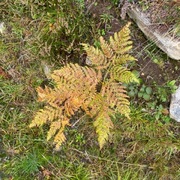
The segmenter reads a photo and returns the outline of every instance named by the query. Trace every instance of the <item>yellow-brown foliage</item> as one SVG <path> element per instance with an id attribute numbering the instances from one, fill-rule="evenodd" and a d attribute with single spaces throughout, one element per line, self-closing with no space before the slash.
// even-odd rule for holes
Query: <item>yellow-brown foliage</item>
<path id="1" fill-rule="evenodd" d="M 70 126 L 70 121 L 71 119 L 77 111 L 82 110 L 94 120 L 93 124 L 96 129 L 96 131 L 100 148 L 102 148 L 106 141 L 107 141 L 113 127 L 113 123 L 111 118 L 117 111 L 129 119 L 130 110 L 128 97 L 122 83 L 128 83 L 133 81 L 137 82 L 138 81 L 132 72 L 127 69 L 127 61 L 135 61 L 135 58 L 127 53 L 132 47 L 132 43 L 130 40 L 130 32 L 129 28 L 130 22 L 119 32 L 114 34 L 114 36 L 110 38 L 109 42 L 105 41 L 101 36 L 100 41 L 101 49 L 96 48 L 87 44 L 82 44 L 87 54 L 87 58 L 91 65 L 83 67 L 76 64 L 71 63 L 58 70 L 56 70 L 52 73 L 51 77 L 57 85 L 53 89 L 48 87 L 43 88 L 39 87 L 37 88 L 38 96 L 38 101 L 47 103 L 45 107 L 37 112 L 29 127 L 40 126 L 45 124 L 49 124 L 50 128 L 47 135 L 47 141 L 54 137 L 54 142 L 56 145 L 57 150 L 65 140 L 64 130 L 66 126 Z"/>

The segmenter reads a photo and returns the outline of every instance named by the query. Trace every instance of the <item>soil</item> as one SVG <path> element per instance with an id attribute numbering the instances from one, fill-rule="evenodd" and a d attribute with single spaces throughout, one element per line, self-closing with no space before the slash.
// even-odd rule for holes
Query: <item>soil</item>
<path id="1" fill-rule="evenodd" d="M 122 20 L 120 16 L 121 12 L 119 7 L 112 7 L 112 3 L 105 1 L 100 0 L 96 1 L 90 0 L 86 0 L 86 7 L 88 11 L 91 15 L 97 19 L 97 22 L 101 22 L 100 15 L 104 14 L 108 14 L 112 16 L 113 17 L 109 23 L 110 27 L 111 27 L 108 31 L 105 36 L 107 38 L 111 35 L 120 30 L 123 25 L 130 21 L 132 22 L 131 29 L 131 34 L 134 45 L 134 47 L 132 51 L 133 55 L 138 59 L 136 67 L 133 67 L 133 69 L 139 70 L 140 74 L 140 78 L 142 78 L 146 84 L 150 85 L 154 82 L 159 85 L 164 85 L 167 81 L 176 80 L 178 85 L 180 81 L 180 70 L 179 72 L 180 67 L 180 63 L 177 61 L 171 59 L 151 42 L 147 40 L 143 33 L 139 30 L 135 23 L 128 17 L 127 16 L 125 20 Z M 97 23 L 97 28 L 101 29 L 105 28 L 105 24 L 101 23 Z M 153 1 L 154 2 L 152 7 L 152 11 L 155 7 L 155 2 L 157 3 L 157 1 Z M 157 12 L 161 14 L 159 15 L 165 15 L 160 12 Z M 158 62 L 155 63 L 153 60 L 159 61 Z M 156 22 L 156 18 L 152 21 Z M 162 19 L 167 19 L 163 17 L 162 17 Z M 147 12 L 150 13 L 150 11 Z M 161 6 L 162 8 L 162 3 Z"/>

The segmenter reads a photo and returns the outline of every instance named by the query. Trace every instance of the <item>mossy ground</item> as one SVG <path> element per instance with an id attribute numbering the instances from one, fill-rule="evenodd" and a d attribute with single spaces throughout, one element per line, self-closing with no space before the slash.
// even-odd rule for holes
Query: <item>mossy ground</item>
<path id="1" fill-rule="evenodd" d="M 0 178 L 5 179 L 25 180 L 36 179 L 77 179 L 81 180 L 96 179 L 121 179 L 125 180 L 148 179 L 180 179 L 180 128 L 179 124 L 170 119 L 168 113 L 168 107 L 170 99 L 170 95 L 175 88 L 174 80 L 179 83 L 179 63 L 175 62 L 162 53 L 154 44 L 146 40 L 133 22 L 131 28 L 134 45 L 132 52 L 139 61 L 135 64 L 132 64 L 132 70 L 138 70 L 141 81 L 140 85 L 130 85 L 128 90 L 136 89 L 139 91 L 144 85 L 153 89 L 150 100 L 145 100 L 136 93 L 131 98 L 132 109 L 131 116 L 131 120 L 124 119 L 120 115 L 113 119 L 115 126 L 113 138 L 100 152 L 98 145 L 96 135 L 92 126 L 91 120 L 85 118 L 67 131 L 67 142 L 58 153 L 53 150 L 53 144 L 46 141 L 46 127 L 30 129 L 28 127 L 35 113 L 43 104 L 38 104 L 35 89 L 39 85 L 44 86 L 52 83 L 48 78 L 49 71 L 56 69 L 68 62 L 77 62 L 84 65 L 84 55 L 80 43 L 87 43 L 98 45 L 98 36 L 103 35 L 108 36 L 119 30 L 126 22 L 119 19 L 118 13 L 118 9 L 113 6 L 112 2 L 107 2 L 97 1 L 92 7 L 90 3 L 78 0 L 68 0 L 47 2 L 42 0 L 35 3 L 31 1 L 16 1 L 8 0 L 1 3 L 0 21 L 4 22 L 6 27 L 4 33 L 0 35 L 0 66 L 3 72 L 0 83 Z M 157 73 L 162 75 L 157 77 Z"/>

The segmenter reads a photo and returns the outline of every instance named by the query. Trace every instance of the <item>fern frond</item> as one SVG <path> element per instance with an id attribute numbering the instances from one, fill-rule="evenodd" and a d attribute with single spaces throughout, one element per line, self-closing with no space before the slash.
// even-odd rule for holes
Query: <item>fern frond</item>
<path id="1" fill-rule="evenodd" d="M 56 135 L 54 139 L 55 149 L 57 152 L 60 148 L 60 147 L 62 144 L 63 143 L 66 141 L 66 138 L 63 132 L 61 131 L 59 131 Z"/>
<path id="2" fill-rule="evenodd" d="M 61 94 L 57 96 L 62 99 L 65 103 L 64 104 L 65 110 L 68 115 L 73 115 L 74 113 L 73 112 L 77 110 L 80 106 L 84 106 L 82 108 L 87 110 L 87 105 L 91 100 L 96 93 L 96 86 L 98 83 L 102 78 L 102 74 L 100 71 L 96 72 L 93 68 L 86 67 L 82 67 L 76 64 L 68 64 L 70 65 L 66 66 L 62 69 L 54 71 L 52 75 L 53 78 L 57 84 L 58 90 Z M 67 97 L 64 100 L 63 97 Z M 54 97 L 56 96 L 55 94 Z"/>
<path id="3" fill-rule="evenodd" d="M 132 49 L 132 41 L 130 41 L 130 28 L 129 30 L 130 23 L 127 23 L 122 29 L 122 30 L 117 33 L 114 34 L 114 37 L 111 36 L 110 39 L 110 45 L 114 51 L 118 54 L 122 54 L 121 55 L 126 53 L 129 52 L 130 49 Z"/>
<path id="4" fill-rule="evenodd" d="M 68 96 L 69 98 L 69 92 L 65 91 L 66 90 L 61 89 L 61 93 L 58 88 L 51 89 L 47 87 L 44 88 L 46 89 L 42 89 L 40 86 L 38 89 L 37 87 L 37 92 L 39 97 L 38 98 L 39 101 L 44 101 L 50 105 L 51 106 L 55 108 L 59 108 L 63 102 L 67 99 Z"/>
<path id="5" fill-rule="evenodd" d="M 98 141 L 101 149 L 107 140 L 110 134 L 110 130 L 114 127 L 110 117 L 117 112 L 129 118 L 130 108 L 130 103 L 125 89 L 122 85 L 122 83 L 128 83 L 133 81 L 137 82 L 135 75 L 126 68 L 128 61 L 135 61 L 134 57 L 128 54 L 131 47 L 129 24 L 127 24 L 119 33 L 115 33 L 113 37 L 111 37 L 109 42 L 105 41 L 101 36 L 100 41 L 101 49 L 96 48 L 87 44 L 82 44 L 87 54 L 87 57 L 90 61 L 92 66 L 88 67 L 84 67 L 70 63 L 58 70 L 55 70 L 51 75 L 51 77 L 54 81 L 56 85 L 52 88 L 47 87 L 43 88 L 37 87 L 38 101 L 47 103 L 45 107 L 37 112 L 29 127 L 40 126 L 47 124 L 50 126 L 47 136 L 47 141 L 54 137 L 54 141 L 57 151 L 66 138 L 64 134 L 65 127 L 70 125 L 70 119 L 80 110 L 88 115 L 95 120 L 93 124 L 96 129 L 96 133 L 98 134 Z"/>
<path id="6" fill-rule="evenodd" d="M 89 114 L 91 118 L 93 118 L 101 111 L 102 107 L 106 102 L 105 99 L 100 93 L 96 93 L 96 94 L 93 98 L 89 103 L 88 106 L 90 110 L 89 109 L 88 116 Z M 108 108 L 108 105 L 107 106 Z"/>
<path id="7" fill-rule="evenodd" d="M 44 89 L 40 87 L 39 86 L 36 90 L 38 94 L 38 100 L 39 102 L 48 101 L 49 97 L 50 96 L 51 96 L 52 89 L 51 89 L 46 86 Z"/>
<path id="8" fill-rule="evenodd" d="M 47 141 L 51 139 L 61 127 L 61 121 L 59 120 L 57 121 L 55 121 L 51 123 L 50 128 L 47 134 Z"/>
<path id="9" fill-rule="evenodd" d="M 125 55 L 115 56 L 114 56 L 112 60 L 114 65 L 120 65 L 125 64 L 129 61 L 135 61 L 136 59 L 132 56 L 128 54 L 123 54 Z"/>
<path id="10" fill-rule="evenodd" d="M 55 147 L 56 150 L 60 150 L 59 149 L 62 144 L 62 143 L 66 141 L 66 138 L 64 134 L 64 130 L 66 126 L 70 126 L 69 121 L 69 119 L 68 118 L 64 118 L 61 122 L 61 126 L 58 132 L 55 136 L 54 138 L 54 142 L 56 146 Z"/>
<path id="11" fill-rule="evenodd" d="M 55 70 L 52 74 L 51 76 L 53 80 L 57 83 L 57 87 L 60 89 L 64 87 L 65 86 L 69 86 L 69 89 L 74 90 L 78 88 L 79 89 L 83 87 L 84 87 L 84 83 L 87 87 L 88 85 L 90 89 L 95 88 L 95 87 L 100 80 L 101 82 L 102 76 L 102 74 L 101 73 L 97 73 L 93 68 L 87 67 L 82 67 L 77 64 L 73 64 L 71 63 L 66 66 L 62 68 L 59 70 Z"/>
<path id="12" fill-rule="evenodd" d="M 38 101 L 43 102 L 45 102 L 52 106 L 52 107 L 57 108 L 58 108 L 61 103 L 65 100 L 66 96 L 65 94 L 69 93 L 67 92 L 62 90 L 60 93 L 59 89 L 55 88 L 53 89 L 46 87 L 44 88 L 46 89 L 44 89 L 40 87 L 39 87 L 35 90 L 37 90 L 38 96 Z"/>
<path id="13" fill-rule="evenodd" d="M 54 120 L 55 119 L 59 118 L 62 114 L 62 110 L 60 109 L 56 109 L 50 106 L 45 106 L 44 109 L 39 110 L 36 114 L 36 115 L 29 126 L 29 127 L 40 126 L 41 126 L 47 123 L 48 122 L 50 122 Z"/>
<path id="14" fill-rule="evenodd" d="M 75 112 L 79 110 L 79 109 L 83 103 L 83 102 L 86 97 L 82 98 L 84 97 L 79 97 L 81 96 L 75 93 L 71 93 L 73 94 L 66 100 L 64 104 L 65 110 L 65 114 L 70 117 L 70 116 L 74 115 Z"/>
<path id="15" fill-rule="evenodd" d="M 123 83 L 127 83 L 127 84 L 131 82 L 134 82 L 139 83 L 139 82 L 136 76 L 134 75 L 136 74 L 134 74 L 125 67 L 121 66 L 117 66 L 119 65 L 115 66 L 111 69 L 111 78 L 118 81 Z"/>
<path id="16" fill-rule="evenodd" d="M 108 59 L 112 58 L 113 54 L 114 54 L 113 51 L 108 43 L 106 42 L 102 36 L 100 38 L 100 44 L 103 54 L 104 52 L 105 57 L 110 58 Z"/>
<path id="17" fill-rule="evenodd" d="M 79 109 L 86 100 L 87 98 L 87 96 L 84 92 L 84 95 L 81 91 L 77 92 L 69 91 L 65 91 L 60 93 L 60 89 L 57 93 L 54 93 L 54 97 L 53 95 L 52 100 L 50 98 L 49 103 L 49 104 L 55 108 L 59 109 L 62 108 L 64 114 L 65 114 L 69 117 L 71 117 L 75 112 L 79 110 Z M 89 93 L 88 95 L 90 95 Z"/>
<path id="18" fill-rule="evenodd" d="M 105 110 L 101 111 L 95 119 L 95 120 L 93 124 L 96 129 L 96 133 L 98 134 L 98 140 L 100 148 L 101 150 L 102 148 L 108 139 L 108 138 L 110 134 L 110 129 L 114 128 L 113 127 L 113 124 L 109 115 L 107 114 L 108 110 L 104 109 Z"/>
<path id="19" fill-rule="evenodd" d="M 65 117 L 65 118 L 57 120 L 57 121 L 52 122 L 49 130 L 47 136 L 47 140 L 49 140 L 54 136 L 55 136 L 54 139 L 55 149 L 58 150 L 62 143 L 65 142 L 66 139 L 64 133 L 63 133 L 66 126 L 70 126 L 69 121 L 69 119 Z"/>
<path id="20" fill-rule="evenodd" d="M 131 71 L 127 70 L 128 71 L 124 71 L 117 79 L 119 81 L 123 83 L 127 83 L 128 84 L 132 82 L 139 83 L 139 81 L 135 75 L 135 73 L 134 75 Z"/>
<path id="21" fill-rule="evenodd" d="M 87 54 L 87 57 L 90 61 L 92 66 L 93 65 L 94 65 L 96 69 L 102 69 L 108 67 L 108 60 L 101 50 L 97 49 L 99 48 L 94 48 L 94 47 L 87 44 L 82 44 Z"/>
<path id="22" fill-rule="evenodd" d="M 130 103 L 128 99 L 129 98 L 126 91 L 124 87 L 118 83 L 112 82 L 107 82 L 109 83 L 105 83 L 102 87 L 102 91 L 101 92 L 102 96 L 106 96 L 107 103 L 108 103 L 111 108 L 115 109 L 115 111 L 119 112 L 123 115 L 125 115 L 128 119 L 129 117 L 130 109 L 129 107 Z"/>

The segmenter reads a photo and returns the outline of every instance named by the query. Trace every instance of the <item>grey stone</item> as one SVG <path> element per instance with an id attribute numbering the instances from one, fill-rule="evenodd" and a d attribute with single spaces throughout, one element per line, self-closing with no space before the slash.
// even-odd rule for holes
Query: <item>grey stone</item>
<path id="1" fill-rule="evenodd" d="M 128 15 L 133 19 L 144 34 L 151 40 L 162 50 L 171 58 L 175 60 L 180 60 L 180 40 L 179 38 L 175 38 L 171 36 L 170 36 L 168 32 L 164 33 L 160 33 L 158 30 L 153 28 L 153 24 L 151 23 L 149 18 L 147 17 L 145 13 L 141 12 L 139 8 L 135 6 L 132 6 L 128 11 Z"/>
<path id="2" fill-rule="evenodd" d="M 3 34 L 5 30 L 4 22 L 0 22 L 0 34 Z"/>
<path id="3" fill-rule="evenodd" d="M 178 122 L 180 122 L 180 85 L 174 94 L 172 94 L 172 97 L 170 107 L 170 117 Z"/>

